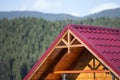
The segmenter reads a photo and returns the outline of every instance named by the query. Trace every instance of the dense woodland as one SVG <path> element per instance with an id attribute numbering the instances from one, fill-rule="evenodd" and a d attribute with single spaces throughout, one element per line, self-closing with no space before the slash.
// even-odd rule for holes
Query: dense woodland
<path id="1" fill-rule="evenodd" d="M 70 23 L 77 24 L 96 25 L 103 26 L 120 28 L 120 18 L 111 18 L 103 17 L 94 19 L 90 18 L 89 18 L 82 20 L 72 20 L 54 21 L 49 21 L 39 18 L 41 19 L 36 18 L 32 18 L 28 17 L 30 18 L 18 18 L 10 19 L 4 18 L 0 20 L 0 80 L 22 80 L 23 78 L 35 63 L 38 59 L 45 51 L 47 49 L 54 39 L 59 33 L 63 28 L 65 25 Z"/>

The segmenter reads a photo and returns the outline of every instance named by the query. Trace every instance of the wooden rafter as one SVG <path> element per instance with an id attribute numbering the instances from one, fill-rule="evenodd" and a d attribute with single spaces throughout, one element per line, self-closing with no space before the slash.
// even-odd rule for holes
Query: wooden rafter
<path id="1" fill-rule="evenodd" d="M 84 47 L 84 45 L 82 44 L 76 39 L 74 35 L 73 36 L 69 30 L 67 32 L 62 38 L 59 43 L 65 43 L 63 44 L 59 44 L 55 47 L 58 48 L 67 48 L 68 50 L 68 54 L 72 51 L 70 49 L 73 47 Z M 75 43 L 75 41 L 78 41 L 79 43 Z"/>

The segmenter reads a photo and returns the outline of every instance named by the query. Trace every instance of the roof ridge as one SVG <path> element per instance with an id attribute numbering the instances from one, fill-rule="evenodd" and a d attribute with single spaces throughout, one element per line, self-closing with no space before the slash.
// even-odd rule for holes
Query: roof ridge
<path id="1" fill-rule="evenodd" d="M 97 29 L 106 31 L 104 30 L 110 30 L 111 32 L 111 29 L 114 33 L 114 29 L 116 33 L 116 31 L 120 31 L 120 28 L 115 28 L 111 27 L 101 26 L 90 25 L 78 24 L 69 24 L 66 26 L 71 27 L 82 27 L 87 29 L 87 28 L 91 29 L 90 28 L 94 30 Z"/>

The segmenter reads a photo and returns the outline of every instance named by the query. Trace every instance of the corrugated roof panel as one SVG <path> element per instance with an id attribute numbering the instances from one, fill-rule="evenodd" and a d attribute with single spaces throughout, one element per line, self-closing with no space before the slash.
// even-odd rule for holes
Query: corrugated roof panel
<path id="1" fill-rule="evenodd" d="M 102 27 L 88 26 L 82 26 L 81 28 L 81 25 L 77 25 L 75 28 L 74 25 L 70 25 L 72 29 L 73 28 L 76 30 L 73 30 L 71 29 L 83 42 L 84 43 L 99 57 L 112 69 L 120 76 L 120 29 L 106 28 Z M 96 51 L 98 52 L 95 52 Z"/>

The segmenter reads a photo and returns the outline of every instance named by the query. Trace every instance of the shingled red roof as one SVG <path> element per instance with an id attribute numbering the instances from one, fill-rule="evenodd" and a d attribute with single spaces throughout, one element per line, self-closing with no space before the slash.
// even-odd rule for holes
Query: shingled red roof
<path id="1" fill-rule="evenodd" d="M 38 69 L 39 65 L 45 60 L 43 59 L 50 57 L 48 56 L 50 52 L 53 48 L 58 42 L 59 40 L 64 34 L 67 30 L 69 30 L 80 40 L 82 44 L 84 44 L 87 49 L 98 59 L 106 66 L 119 78 L 120 78 L 120 29 L 109 28 L 94 26 L 82 25 L 78 25 L 71 24 L 67 25 L 53 42 L 48 49 L 43 55 L 37 62 L 26 76 L 24 79 L 24 80 L 28 80 Z"/>

